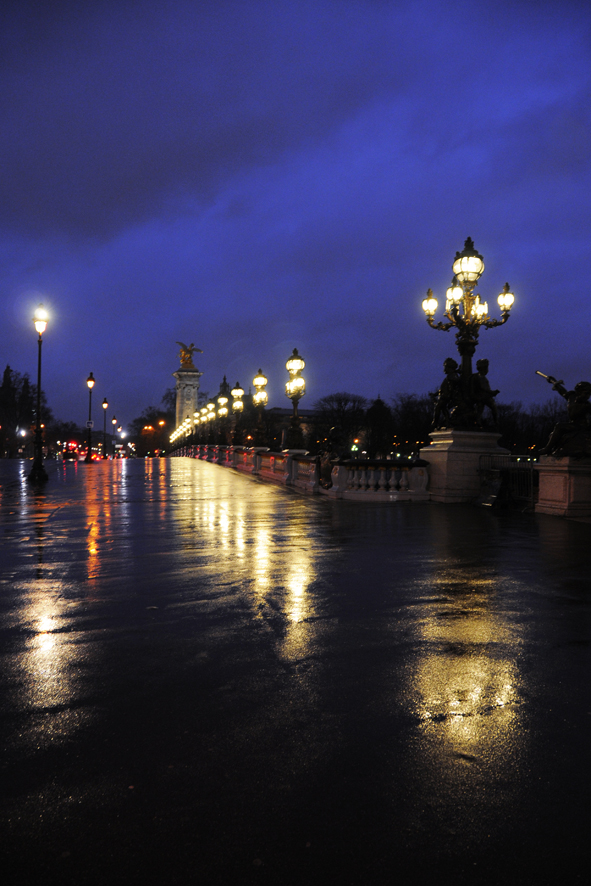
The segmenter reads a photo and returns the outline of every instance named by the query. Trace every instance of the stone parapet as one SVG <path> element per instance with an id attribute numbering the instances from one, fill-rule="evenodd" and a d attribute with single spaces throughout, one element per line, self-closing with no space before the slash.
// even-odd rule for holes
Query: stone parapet
<path id="1" fill-rule="evenodd" d="M 427 463 L 423 461 L 414 462 L 391 460 L 376 462 L 354 461 L 333 465 L 330 488 L 324 488 L 320 483 L 320 469 L 318 457 L 306 455 L 304 450 L 284 450 L 280 452 L 272 452 L 265 447 L 224 446 L 200 444 L 180 447 L 170 455 L 198 458 L 256 476 L 261 480 L 286 486 L 306 494 L 321 494 L 333 498 L 344 498 L 352 501 L 383 502 L 429 501 L 429 493 L 427 489 L 429 477 Z"/>

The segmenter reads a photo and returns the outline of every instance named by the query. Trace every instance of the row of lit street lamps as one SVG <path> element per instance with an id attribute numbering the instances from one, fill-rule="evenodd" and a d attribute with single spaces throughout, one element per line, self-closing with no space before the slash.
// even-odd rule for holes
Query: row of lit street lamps
<path id="1" fill-rule="evenodd" d="M 194 428 L 200 425 L 205 425 L 217 419 L 226 419 L 229 414 L 229 398 L 232 397 L 231 411 L 237 418 L 243 412 L 244 406 L 243 398 L 245 393 L 238 381 L 232 390 L 224 376 L 218 396 L 210 401 L 194 413 L 193 418 L 187 416 L 180 426 L 176 428 L 170 438 L 171 443 L 175 443 L 179 439 L 193 432 Z M 298 402 L 305 393 L 305 381 L 301 374 L 305 366 L 305 361 L 298 352 L 296 347 L 285 364 L 290 377 L 286 385 L 286 396 L 291 400 L 293 409 L 292 422 L 292 429 L 296 434 L 299 428 Z M 269 381 L 260 368 L 252 382 L 256 392 L 252 395 L 253 404 L 259 411 L 259 422 L 261 418 L 262 411 L 268 402 L 268 394 L 265 389 Z"/>
<path id="2" fill-rule="evenodd" d="M 432 328 L 444 331 L 456 329 L 456 345 L 462 359 L 460 374 L 456 379 L 450 369 L 450 382 L 454 388 L 453 397 L 448 395 L 447 410 L 458 415 L 458 423 L 473 414 L 474 398 L 472 387 L 472 359 L 477 345 L 480 329 L 500 326 L 507 322 L 515 297 L 506 283 L 497 300 L 503 314 L 499 321 L 488 316 L 488 304 L 480 300 L 475 288 L 484 270 L 484 259 L 476 250 L 472 238 L 466 238 L 463 252 L 457 252 L 452 267 L 454 276 L 446 294 L 445 322 L 433 322 L 438 305 L 430 288 L 422 304 L 428 323 Z M 196 427 L 228 416 L 230 396 L 232 413 L 238 417 L 244 409 L 244 391 L 238 383 L 231 390 L 225 376 L 216 401 L 211 401 L 183 421 L 170 437 L 171 443 L 193 432 Z M 48 315 L 43 305 L 39 305 L 32 319 L 38 336 L 37 408 L 33 467 L 29 476 L 32 481 L 45 481 L 47 477 L 43 463 L 40 405 L 42 336 L 47 327 Z M 286 396 L 292 401 L 293 413 L 289 436 L 292 447 L 301 434 L 299 427 L 298 404 L 305 391 L 306 386 L 302 373 L 306 363 L 295 348 L 286 363 L 289 379 L 285 387 Z M 259 411 L 259 424 L 268 401 L 266 377 L 260 368 L 253 380 L 255 391 L 252 397 L 253 404 Z M 92 414 L 92 391 L 95 381 L 92 371 L 86 381 L 89 391 L 88 444 L 86 462 L 91 462 Z M 106 412 L 108 405 L 105 397 L 102 404 L 104 412 L 103 458 L 106 458 Z M 440 400 L 446 392 L 443 385 L 440 392 Z M 454 360 L 447 360 L 452 365 L 458 368 Z M 111 420 L 115 427 L 117 421 L 115 417 Z M 494 394 L 488 394 L 489 402 Z"/>

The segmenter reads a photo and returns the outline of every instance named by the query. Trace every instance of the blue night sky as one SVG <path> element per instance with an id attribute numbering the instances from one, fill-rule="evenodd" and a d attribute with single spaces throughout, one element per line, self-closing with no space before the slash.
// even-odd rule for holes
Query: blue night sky
<path id="1" fill-rule="evenodd" d="M 37 350 L 31 316 L 39 300 L 52 311 L 43 349 L 43 386 L 56 416 L 83 424 L 87 416 L 87 374 L 94 371 L 96 406 L 105 396 L 124 425 L 161 398 L 178 364 L 177 340 L 197 344 L 202 390 L 216 393 L 223 375 L 247 388 L 259 367 L 267 374 L 270 406 L 287 406 L 285 361 L 296 346 L 306 360 L 307 395 L 303 407 L 336 390 L 387 399 L 399 392 L 426 393 L 440 384 L 444 357 L 456 355 L 453 333 L 434 332 L 427 327 L 420 303 L 430 285 L 442 307 L 455 253 L 471 235 L 487 266 L 478 289 L 498 318 L 497 295 L 508 280 L 517 299 L 508 324 L 482 333 L 476 356 L 490 358 L 490 380 L 501 401 L 541 402 L 553 394 L 533 370 L 537 368 L 573 383 L 590 378 L 588 278 L 591 237 L 591 7 L 588 2 L 409 0 L 275 0 L 59 3 L 4 2 L 0 18 L 0 363 L 35 377 Z"/>

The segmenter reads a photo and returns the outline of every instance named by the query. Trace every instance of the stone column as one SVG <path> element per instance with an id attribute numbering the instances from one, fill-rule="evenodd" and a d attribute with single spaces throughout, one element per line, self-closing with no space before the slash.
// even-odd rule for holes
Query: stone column
<path id="1" fill-rule="evenodd" d="M 195 369 L 181 368 L 172 374 L 176 381 L 176 427 L 178 428 L 187 416 L 193 418 L 194 411 L 197 411 L 198 405 L 199 380 L 203 373 Z"/>

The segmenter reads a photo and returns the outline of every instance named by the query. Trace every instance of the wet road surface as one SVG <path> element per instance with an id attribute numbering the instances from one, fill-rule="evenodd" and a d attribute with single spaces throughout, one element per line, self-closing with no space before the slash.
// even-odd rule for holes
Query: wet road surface
<path id="1" fill-rule="evenodd" d="M 459 884 L 547 884 L 584 882 L 588 877 L 591 587 L 591 524 L 528 514 L 406 503 L 393 507 L 303 497 L 200 461 L 173 459 L 51 466 L 51 479 L 41 493 L 26 486 L 28 463 L 0 462 L 1 868 L 5 884 L 287 884 L 421 884 L 444 878 Z"/>

